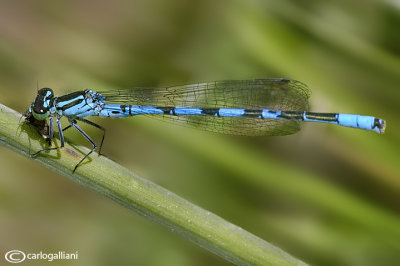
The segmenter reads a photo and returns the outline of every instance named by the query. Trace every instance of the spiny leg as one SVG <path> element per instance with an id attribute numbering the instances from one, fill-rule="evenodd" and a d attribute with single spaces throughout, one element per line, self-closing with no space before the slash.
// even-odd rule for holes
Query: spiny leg
<path id="1" fill-rule="evenodd" d="M 95 123 L 90 121 L 83 118 L 76 118 L 76 119 L 72 121 L 76 124 L 77 123 L 76 120 L 78 120 L 92 126 L 97 128 L 103 131 L 103 133 L 101 143 L 99 149 L 99 155 L 101 155 L 101 151 L 105 137 L 105 128 Z M 69 125 L 62 130 L 64 131 L 72 127 L 72 125 Z"/>
<path id="2" fill-rule="evenodd" d="M 64 137 L 62 131 L 60 120 L 60 117 L 57 116 L 56 119 L 57 127 L 59 132 L 61 144 L 59 147 L 49 148 L 40 150 L 33 154 L 31 154 L 31 156 L 35 156 L 41 152 L 46 151 L 56 150 L 60 149 L 64 147 Z M 53 137 L 53 116 L 50 116 L 49 119 L 49 139 L 51 140 Z"/>
<path id="3" fill-rule="evenodd" d="M 99 129 L 104 132 L 103 133 L 101 143 L 99 149 L 99 156 L 101 153 L 101 151 L 105 137 L 105 128 L 104 128 L 101 126 L 91 121 L 87 120 L 83 118 L 77 118 L 77 120 L 78 120 L 94 127 Z"/>
<path id="4" fill-rule="evenodd" d="M 91 153 L 95 150 L 97 146 L 95 142 L 77 125 L 75 121 L 70 120 L 69 123 L 70 121 L 71 126 L 72 126 L 76 129 L 91 143 L 93 147 L 90 152 L 89 152 L 80 160 L 78 164 L 74 167 L 73 172 L 74 173 L 77 168 Z"/>

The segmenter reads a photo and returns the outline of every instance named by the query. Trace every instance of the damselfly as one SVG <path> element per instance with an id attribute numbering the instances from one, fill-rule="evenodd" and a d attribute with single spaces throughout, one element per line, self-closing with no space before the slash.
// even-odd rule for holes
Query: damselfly
<path id="1" fill-rule="evenodd" d="M 45 151 L 60 149 L 64 147 L 64 138 L 63 131 L 71 127 L 79 131 L 92 145 L 91 151 L 85 155 L 75 167 L 73 171 L 96 149 L 97 145 L 77 124 L 78 121 L 91 125 L 103 131 L 103 136 L 100 146 L 100 151 L 104 140 L 104 128 L 86 119 L 91 116 L 116 117 L 121 118 L 138 115 L 158 116 L 163 119 L 196 127 L 209 131 L 233 135 L 257 136 L 262 135 L 287 135 L 299 131 L 301 122 L 322 122 L 384 133 L 385 127 L 385 121 L 376 117 L 351 114 L 309 112 L 308 100 L 311 93 L 305 84 L 295 80 L 278 78 L 274 79 L 230 80 L 160 88 L 138 88 L 129 90 L 95 91 L 89 90 L 77 91 L 63 96 L 55 97 L 52 90 L 48 88 L 40 89 L 35 100 L 25 114 L 26 121 L 36 127 L 41 133 L 48 132 L 46 139 L 50 145 L 53 134 L 53 122 L 55 118 L 59 134 L 61 146 L 40 150 L 32 155 Z M 66 116 L 70 125 L 62 129 L 60 121 L 61 116 Z M 49 126 L 46 122 L 48 118 Z"/>

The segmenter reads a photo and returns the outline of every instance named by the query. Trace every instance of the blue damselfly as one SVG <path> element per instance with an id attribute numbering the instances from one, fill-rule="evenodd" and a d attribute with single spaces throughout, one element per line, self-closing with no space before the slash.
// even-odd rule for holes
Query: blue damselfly
<path id="1" fill-rule="evenodd" d="M 73 171 L 94 151 L 97 145 L 77 124 L 78 121 L 91 125 L 105 132 L 104 128 L 86 119 L 91 116 L 116 117 L 121 118 L 138 115 L 158 116 L 163 119 L 196 127 L 209 131 L 233 135 L 257 136 L 266 135 L 287 135 L 299 131 L 301 122 L 322 122 L 384 133 L 385 127 L 385 121 L 376 117 L 351 114 L 309 112 L 308 100 L 311 93 L 305 84 L 295 80 L 279 78 L 271 79 L 230 80 L 160 88 L 139 88 L 128 90 L 97 91 L 89 90 L 77 91 L 63 96 L 55 97 L 53 91 L 48 88 L 40 89 L 35 100 L 25 114 L 26 121 L 34 126 L 42 133 L 47 132 L 46 140 L 50 144 L 53 137 L 53 123 L 55 118 L 61 142 L 60 146 L 41 150 L 33 154 L 37 156 L 40 152 L 59 149 L 64 146 L 64 140 L 63 131 L 72 127 L 79 131 L 92 145 L 91 151 L 85 155 L 75 167 Z M 68 119 L 69 125 L 62 130 L 60 119 L 63 115 Z M 105 139 L 103 134 L 100 150 Z"/>

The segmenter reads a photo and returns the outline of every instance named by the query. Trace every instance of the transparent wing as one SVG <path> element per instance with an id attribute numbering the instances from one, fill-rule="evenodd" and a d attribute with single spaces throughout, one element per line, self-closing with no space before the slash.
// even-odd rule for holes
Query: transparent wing
<path id="1" fill-rule="evenodd" d="M 232 80 L 159 88 L 140 88 L 125 90 L 117 90 L 100 92 L 106 99 L 106 103 L 127 104 L 141 106 L 174 107 L 223 108 L 262 109 L 293 111 L 307 111 L 310 92 L 306 85 L 298 81 L 287 79 L 255 79 L 251 80 Z M 224 134 L 253 136 L 258 135 L 285 135 L 297 132 L 300 128 L 300 122 L 293 120 L 278 120 L 243 117 L 186 116 L 158 115 L 149 115 L 153 117 L 198 128 L 205 130 Z"/>

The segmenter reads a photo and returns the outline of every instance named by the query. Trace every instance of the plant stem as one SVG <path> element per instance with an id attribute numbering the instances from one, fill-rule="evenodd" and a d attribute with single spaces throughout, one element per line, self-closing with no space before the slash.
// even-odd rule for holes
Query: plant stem
<path id="1" fill-rule="evenodd" d="M 83 163 L 73 175 L 72 170 L 88 149 L 83 147 L 74 147 L 67 143 L 63 149 L 44 153 L 32 159 L 57 172 L 85 186 L 102 194 L 164 226 L 233 263 L 240 265 L 304 265 L 304 263 L 256 236 L 195 205 L 167 190 L 151 182 L 136 175 L 127 169 L 103 156 L 91 155 L 90 161 Z M 31 158 L 30 154 L 45 147 L 46 143 L 33 129 L 22 121 L 20 114 L 0 104 L 0 143 L 25 156 Z"/>

